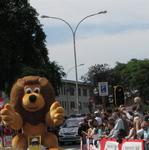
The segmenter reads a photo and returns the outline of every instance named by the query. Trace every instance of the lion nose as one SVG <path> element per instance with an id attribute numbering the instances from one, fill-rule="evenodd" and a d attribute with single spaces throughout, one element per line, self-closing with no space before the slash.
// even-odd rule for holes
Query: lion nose
<path id="1" fill-rule="evenodd" d="M 36 96 L 34 95 L 30 95 L 29 97 L 29 101 L 32 103 L 34 103 L 36 100 Z"/>

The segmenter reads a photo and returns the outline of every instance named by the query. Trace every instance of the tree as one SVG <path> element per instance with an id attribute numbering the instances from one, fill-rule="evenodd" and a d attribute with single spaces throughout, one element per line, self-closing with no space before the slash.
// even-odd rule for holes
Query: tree
<path id="1" fill-rule="evenodd" d="M 132 59 L 126 64 L 117 63 L 116 67 L 114 69 L 115 73 L 119 72 L 119 73 L 121 80 L 120 79 L 121 83 L 122 84 L 126 87 L 124 88 L 131 92 L 138 91 L 140 96 L 144 98 L 148 98 L 149 96 L 149 86 L 148 88 L 149 82 L 149 59 L 140 60 L 134 59 Z"/>
<path id="2" fill-rule="evenodd" d="M 32 67 L 26 66 L 22 67 L 21 73 L 20 76 L 21 77 L 28 75 L 37 75 L 46 77 L 52 84 L 55 90 L 56 95 L 58 95 L 59 87 L 61 87 L 61 81 L 62 77 L 66 74 L 63 72 L 63 68 L 60 66 L 55 62 L 51 62 L 47 63 L 47 64 L 43 66 L 38 68 L 39 69 L 30 68 Z"/>
<path id="3" fill-rule="evenodd" d="M 92 84 L 94 90 L 95 89 L 98 87 L 98 82 L 108 82 L 110 88 L 109 88 L 110 90 L 109 91 L 111 95 L 112 91 L 111 87 L 113 86 L 115 79 L 113 75 L 113 71 L 112 68 L 110 68 L 108 64 L 97 64 L 95 65 L 90 67 L 87 74 L 84 76 L 82 76 L 82 80 L 83 80 L 88 83 Z M 108 101 L 106 96 L 106 99 L 102 100 L 102 99 L 99 95 L 99 93 L 95 94 L 94 92 L 94 96 L 95 104 L 97 105 L 103 103 L 105 107 L 106 104 L 107 106 Z"/>
<path id="4" fill-rule="evenodd" d="M 113 75 L 112 68 L 110 68 L 108 64 L 97 64 L 95 65 L 90 67 L 87 73 L 88 74 L 86 74 L 80 78 L 86 82 L 92 83 L 92 85 L 97 86 L 98 84 L 98 82 L 109 82 L 111 85 L 113 82 L 113 77 L 112 77 Z"/>
<path id="5" fill-rule="evenodd" d="M 15 80 L 23 74 L 23 72 L 21 72 L 30 68 L 30 71 L 37 72 L 40 70 L 50 73 L 47 71 L 51 67 L 56 67 L 55 71 L 58 73 L 55 75 L 59 75 L 59 73 L 63 72 L 58 70 L 63 68 L 57 66 L 56 63 L 51 63 L 49 60 L 48 55 L 48 51 L 45 45 L 45 34 L 43 31 L 42 26 L 39 21 L 37 17 L 38 17 L 38 15 L 36 11 L 33 7 L 31 7 L 27 0 L 1 0 L 0 3 L 0 34 L 1 32 L 0 41 L 0 45 L 1 43 L 0 50 L 0 90 L 5 90 L 6 87 L 10 88 L 10 87 Z M 61 75 L 57 77 L 53 75 L 53 78 L 57 78 L 61 77 Z M 53 81 L 57 79 L 52 79 L 52 81 Z"/>
<path id="6" fill-rule="evenodd" d="M 98 82 L 104 82 L 104 81 L 108 82 L 108 84 L 112 86 L 121 85 L 124 89 L 124 91 L 127 91 L 132 95 L 136 94 L 136 90 L 138 95 L 145 99 L 148 99 L 149 95 L 149 59 L 139 60 L 135 59 L 131 59 L 127 64 L 123 63 L 117 62 L 115 67 L 114 68 L 110 68 L 108 64 L 99 64 L 90 67 L 88 73 L 84 76 L 81 78 L 86 82 L 88 82 L 93 84 L 95 88 L 97 86 Z"/>

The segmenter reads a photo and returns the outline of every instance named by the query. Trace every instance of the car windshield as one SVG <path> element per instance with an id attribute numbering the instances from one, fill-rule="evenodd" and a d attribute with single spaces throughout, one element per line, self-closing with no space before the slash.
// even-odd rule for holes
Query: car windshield
<path id="1" fill-rule="evenodd" d="M 65 121 L 64 127 L 68 127 L 66 128 L 71 127 L 78 127 L 80 122 L 81 122 L 81 119 L 75 119 L 71 120 L 73 119 L 69 119 Z"/>

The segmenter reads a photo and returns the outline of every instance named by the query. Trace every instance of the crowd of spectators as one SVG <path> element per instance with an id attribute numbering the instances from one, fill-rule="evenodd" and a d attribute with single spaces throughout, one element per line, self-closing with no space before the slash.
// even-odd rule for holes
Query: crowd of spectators
<path id="1" fill-rule="evenodd" d="M 6 136 L 10 136 L 14 135 L 14 131 L 12 129 L 5 125 L 1 122 L 0 125 L 0 137 Z"/>
<path id="2" fill-rule="evenodd" d="M 145 150 L 149 150 L 149 116 L 148 112 L 143 112 L 141 106 L 142 105 L 134 105 L 128 108 L 123 105 L 118 106 L 120 107 L 113 109 L 115 110 L 110 109 L 98 111 L 95 111 L 94 114 L 89 114 L 85 116 L 84 122 L 81 123 L 79 128 L 78 133 L 81 137 L 82 141 L 82 150 L 86 150 L 86 139 L 90 139 L 90 144 L 98 145 L 97 144 L 97 140 L 99 140 L 102 138 L 114 138 L 118 141 L 117 142 L 121 143 L 123 139 L 140 139 L 144 140 Z"/>

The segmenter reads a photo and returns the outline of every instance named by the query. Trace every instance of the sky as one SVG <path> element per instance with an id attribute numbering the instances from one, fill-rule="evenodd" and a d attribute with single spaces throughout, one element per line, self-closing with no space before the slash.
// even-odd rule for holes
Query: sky
<path id="1" fill-rule="evenodd" d="M 78 75 L 79 81 L 81 76 L 85 75 L 90 67 L 96 64 L 108 64 L 111 68 L 115 66 L 117 62 L 126 63 L 130 60 L 134 58 L 139 59 L 144 59 L 149 58 L 149 0 L 29 0 L 30 4 L 35 8 L 39 15 L 39 19 L 44 31 L 46 35 L 46 45 L 48 49 L 49 55 L 50 60 L 57 62 L 57 64 L 63 67 L 67 75 L 67 79 L 71 80 L 75 80 L 75 66 L 73 42 L 73 38 L 72 33 L 68 25 L 62 21 L 57 19 L 45 18 L 41 18 L 42 15 L 46 15 L 52 17 L 57 17 L 67 21 L 74 30 L 81 19 L 89 15 L 99 12 L 103 11 L 107 11 L 107 13 L 93 16 L 86 19 L 82 22 L 77 29 L 76 34 L 76 52 Z M 78 66 L 83 63 L 85 65 Z"/>

